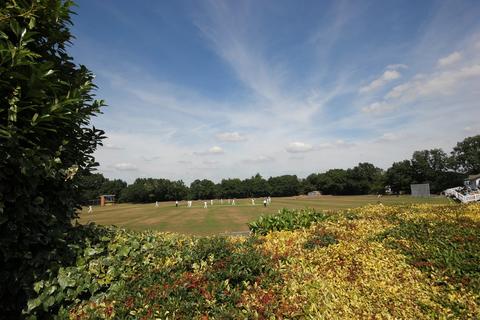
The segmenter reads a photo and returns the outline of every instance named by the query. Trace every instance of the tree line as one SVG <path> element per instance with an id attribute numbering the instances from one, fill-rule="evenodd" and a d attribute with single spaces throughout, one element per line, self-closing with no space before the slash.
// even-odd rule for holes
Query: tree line
<path id="1" fill-rule="evenodd" d="M 480 135 L 466 138 L 455 146 L 449 155 L 441 149 L 415 151 L 410 159 L 393 163 L 386 171 L 370 163 L 360 163 L 355 167 L 347 169 L 332 169 L 322 173 L 313 173 L 305 178 L 300 178 L 295 175 L 283 175 L 266 179 L 259 174 L 243 180 L 238 178 L 222 179 L 219 184 L 207 179 L 193 181 L 188 187 L 182 180 L 172 181 L 167 179 L 139 178 L 129 185 L 120 179 L 109 180 L 99 173 L 82 175 L 81 179 L 83 187 L 82 198 L 84 202 L 96 198 L 101 194 L 116 194 L 118 202 L 136 202 L 141 203 L 157 201 L 188 200 L 225 198 L 236 198 L 274 196 L 294 196 L 316 190 L 329 195 L 343 195 L 384 194 L 388 185 L 393 193 L 410 193 L 410 184 L 419 183 L 429 183 L 431 192 L 438 193 L 449 187 L 461 185 L 464 179 L 470 174 L 480 173 Z"/>

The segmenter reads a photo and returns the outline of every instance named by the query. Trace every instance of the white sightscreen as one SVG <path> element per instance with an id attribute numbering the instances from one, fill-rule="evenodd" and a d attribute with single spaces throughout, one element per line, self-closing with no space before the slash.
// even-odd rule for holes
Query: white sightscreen
<path id="1" fill-rule="evenodd" d="M 415 197 L 429 197 L 430 195 L 430 188 L 429 184 L 411 184 L 411 195 Z"/>

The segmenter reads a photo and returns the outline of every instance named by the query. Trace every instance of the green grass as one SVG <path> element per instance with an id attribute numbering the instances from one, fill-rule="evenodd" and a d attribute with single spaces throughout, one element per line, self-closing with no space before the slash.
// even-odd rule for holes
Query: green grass
<path id="1" fill-rule="evenodd" d="M 177 209 L 174 202 L 162 202 L 157 209 L 153 203 L 147 204 L 120 204 L 113 206 L 101 207 L 97 206 L 93 207 L 93 213 L 87 213 L 87 208 L 83 208 L 80 214 L 79 223 L 93 222 L 104 225 L 114 225 L 135 230 L 145 230 L 149 229 L 168 232 L 173 232 L 185 234 L 206 235 L 218 234 L 226 232 L 248 231 L 247 223 L 252 221 L 262 215 L 272 214 L 283 208 L 313 208 L 317 210 L 332 210 L 359 207 L 380 202 L 386 205 L 421 203 L 448 203 L 448 200 L 442 197 L 420 198 L 415 198 L 408 196 L 386 196 L 379 198 L 375 196 L 324 196 L 313 198 L 299 196 L 286 198 L 273 198 L 270 206 L 264 207 L 262 203 L 263 199 L 256 199 L 256 206 L 251 205 L 250 199 L 236 199 L 237 206 L 228 205 L 225 199 L 222 206 L 219 200 L 215 200 L 214 205 L 204 209 L 203 202 L 194 201 L 191 208 L 186 208 L 186 202 L 182 201 Z"/>

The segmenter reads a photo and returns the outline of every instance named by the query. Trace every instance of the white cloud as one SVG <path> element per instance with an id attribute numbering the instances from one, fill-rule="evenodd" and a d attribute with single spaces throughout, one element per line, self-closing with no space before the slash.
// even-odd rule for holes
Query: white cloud
<path id="1" fill-rule="evenodd" d="M 393 105 L 383 102 L 374 102 L 369 105 L 362 108 L 362 112 L 367 113 L 380 113 L 384 112 L 389 111 L 395 108 Z"/>
<path id="2" fill-rule="evenodd" d="M 359 92 L 361 93 L 365 93 L 373 91 L 383 86 L 389 82 L 399 78 L 401 77 L 401 74 L 396 70 L 389 69 L 384 72 L 380 77 L 374 80 L 369 84 L 366 86 L 360 88 Z"/>
<path id="3" fill-rule="evenodd" d="M 273 158 L 269 156 L 261 155 L 259 156 L 254 157 L 246 159 L 245 159 L 241 162 L 248 164 L 266 163 L 274 161 L 274 158 Z"/>
<path id="4" fill-rule="evenodd" d="M 395 141 L 399 139 L 399 135 L 394 133 L 388 132 L 386 133 L 385 133 L 380 137 L 377 139 L 375 140 L 378 142 L 388 142 Z"/>
<path id="5" fill-rule="evenodd" d="M 449 43 L 437 50 L 428 50 L 428 44 L 412 54 L 409 47 L 400 52 L 381 47 L 368 54 L 371 68 L 380 68 L 386 64 L 374 66 L 375 61 L 407 62 L 412 73 L 424 73 L 398 83 L 393 81 L 405 76 L 406 65 L 393 63 L 370 79 L 357 67 L 366 61 L 360 51 L 354 53 L 349 65 L 342 60 L 341 66 L 334 60 L 305 61 L 309 67 L 299 78 L 296 61 L 291 61 L 279 50 L 271 51 L 270 40 L 259 33 L 255 19 L 259 17 L 248 10 L 258 11 L 256 6 L 208 1 L 203 3 L 208 9 L 198 13 L 199 17 L 212 16 L 198 23 L 203 38 L 233 72 L 244 86 L 234 86 L 231 94 L 227 91 L 212 95 L 201 87 L 188 87 L 190 82 L 171 83 L 169 78 L 159 78 L 159 74 L 150 73 L 148 65 L 130 61 L 133 68 L 119 68 L 121 77 L 101 86 L 100 96 L 109 102 L 108 113 L 95 119 L 109 134 L 114 127 L 123 134 L 112 142 L 113 150 L 120 144 L 125 150 L 114 152 L 102 147 L 96 154 L 104 172 L 111 168 L 111 176 L 130 180 L 140 176 L 190 180 L 198 178 L 219 179 L 229 177 L 248 177 L 260 170 L 263 176 L 296 173 L 305 174 L 335 167 L 350 167 L 361 161 L 369 161 L 384 167 L 397 160 L 410 157 L 413 150 L 432 147 L 448 148 L 478 127 L 472 121 L 480 116 L 476 97 L 480 97 L 474 68 L 469 72 L 460 70 L 473 54 L 462 48 L 464 57 L 450 69 L 435 68 L 438 58 L 437 52 L 447 52 L 444 47 L 461 48 L 461 43 L 440 40 L 442 35 L 433 27 L 433 43 Z M 358 79 L 369 79 L 361 85 L 373 85 L 371 92 L 400 84 L 385 95 L 384 99 L 366 94 L 349 101 L 350 94 L 359 91 Z M 138 164 L 138 171 L 119 171 L 114 169 L 114 164 L 119 162 Z M 312 145 L 301 142 L 285 148 L 289 141 L 310 141 Z M 227 152 L 211 148 L 215 144 L 224 147 L 228 146 Z M 320 144 L 315 137 L 332 137 Z M 321 38 L 317 46 L 324 47 L 325 39 Z M 243 139 L 248 139 L 248 143 L 232 143 Z M 92 70 L 106 68 L 90 58 L 99 67 Z M 344 19 L 348 24 L 356 22 L 352 19 Z M 213 168 L 219 162 L 214 159 L 221 159 L 221 166 Z M 396 142 L 379 144 L 379 140 Z M 341 136 L 348 141 L 334 139 Z M 329 29 L 324 36 L 332 34 Z M 468 125 L 471 130 L 462 130 Z M 246 7 L 245 11 L 235 8 Z M 350 4 L 343 2 L 349 9 Z"/>
<path id="6" fill-rule="evenodd" d="M 410 82 L 408 82 L 397 86 L 396 86 L 386 94 L 385 98 L 388 99 L 397 98 L 399 97 L 412 86 Z"/>
<path id="7" fill-rule="evenodd" d="M 469 134 L 480 134 L 480 128 L 476 126 L 466 126 L 463 130 Z"/>
<path id="8" fill-rule="evenodd" d="M 136 171 L 138 170 L 137 166 L 131 163 L 118 163 L 114 165 L 114 168 L 119 171 Z"/>
<path id="9" fill-rule="evenodd" d="M 116 145 L 109 142 L 105 142 L 102 147 L 102 148 L 112 150 L 121 150 L 125 148 Z"/>
<path id="10" fill-rule="evenodd" d="M 203 164 L 209 166 L 214 166 L 219 164 L 219 161 L 213 160 L 206 160 L 202 161 Z"/>
<path id="11" fill-rule="evenodd" d="M 246 137 L 237 132 L 224 132 L 216 135 L 217 139 L 218 139 L 225 142 L 236 142 L 245 141 L 246 139 Z"/>
<path id="12" fill-rule="evenodd" d="M 279 52 L 269 52 L 267 44 L 255 25 L 260 22 L 251 18 L 256 16 L 254 7 L 245 2 L 236 2 L 228 3 L 212 1 L 205 2 L 204 14 L 196 17 L 195 23 L 203 35 L 209 42 L 212 51 L 229 66 L 247 91 L 251 104 L 239 106 L 244 111 L 240 115 L 234 112 L 230 120 L 235 123 L 241 125 L 243 120 L 247 126 L 253 120 L 255 126 L 264 127 L 264 118 L 268 117 L 270 123 L 287 121 L 305 124 L 331 100 L 345 91 L 344 83 L 340 82 L 328 89 L 321 86 L 316 82 L 305 81 L 308 85 L 300 86 L 296 83 L 293 87 L 289 76 L 296 71 L 287 60 L 279 58 L 283 54 Z"/>
<path id="13" fill-rule="evenodd" d="M 224 152 L 222 148 L 218 146 L 214 146 L 208 150 L 209 153 L 214 154 L 223 154 Z"/>
<path id="14" fill-rule="evenodd" d="M 142 156 L 141 158 L 145 161 L 149 162 L 152 161 L 158 160 L 161 159 L 161 156 L 154 156 L 148 157 Z"/>
<path id="15" fill-rule="evenodd" d="M 423 75 L 405 83 L 395 87 L 384 97 L 387 99 L 401 99 L 411 101 L 420 97 L 444 95 L 457 94 L 463 85 L 471 85 L 475 84 L 468 81 L 473 78 L 480 77 L 480 64 L 476 64 L 474 65 L 466 66 L 459 69 L 433 73 L 429 75 Z"/>
<path id="16" fill-rule="evenodd" d="M 386 69 L 389 70 L 390 70 L 407 69 L 408 67 L 407 65 L 403 64 L 391 64 L 387 66 Z"/>
<path id="17" fill-rule="evenodd" d="M 338 147 L 345 148 L 349 148 L 355 146 L 355 144 L 350 142 L 348 142 L 342 139 L 340 139 L 335 141 L 335 146 Z"/>
<path id="18" fill-rule="evenodd" d="M 355 144 L 353 143 L 348 142 L 342 139 L 339 139 L 333 142 L 322 143 L 315 147 L 315 149 L 320 149 L 345 148 L 349 148 L 355 146 Z"/>
<path id="19" fill-rule="evenodd" d="M 220 147 L 218 146 L 214 146 L 205 151 L 196 152 L 193 154 L 200 155 L 219 155 L 224 154 L 224 150 Z"/>
<path id="20" fill-rule="evenodd" d="M 290 157 L 289 158 L 289 159 L 294 160 L 303 160 L 306 158 L 302 156 L 292 156 Z"/>
<path id="21" fill-rule="evenodd" d="M 437 65 L 441 67 L 444 67 L 455 63 L 461 60 L 462 59 L 462 55 L 460 52 L 456 51 L 451 54 L 438 60 Z"/>
<path id="22" fill-rule="evenodd" d="M 287 152 L 292 153 L 302 153 L 312 151 L 313 149 L 312 145 L 306 143 L 300 142 L 292 142 L 288 144 L 288 145 L 285 149 Z"/>

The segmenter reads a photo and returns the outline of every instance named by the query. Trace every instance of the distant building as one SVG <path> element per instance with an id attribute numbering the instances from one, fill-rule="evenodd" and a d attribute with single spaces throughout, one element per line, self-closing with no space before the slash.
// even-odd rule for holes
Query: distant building
<path id="1" fill-rule="evenodd" d="M 320 196 L 322 195 L 320 191 L 311 191 L 310 193 L 309 191 L 307 195 L 310 197 Z"/>
<path id="2" fill-rule="evenodd" d="M 100 198 L 100 206 L 113 205 L 115 204 L 115 195 L 101 195 Z"/>
<path id="3" fill-rule="evenodd" d="M 430 197 L 430 187 L 428 183 L 424 184 L 411 184 L 411 195 L 414 197 Z"/>

